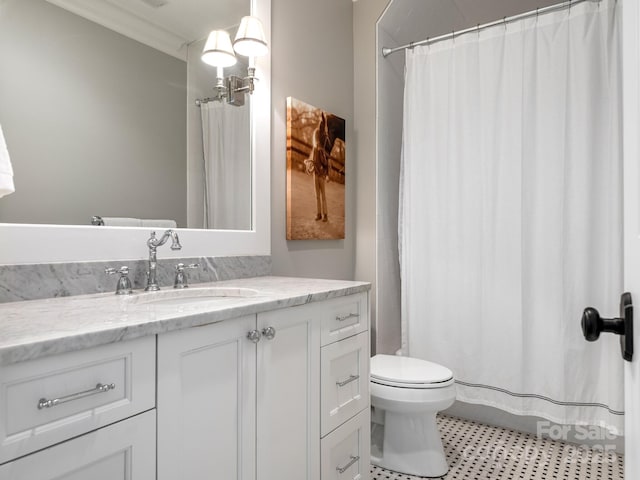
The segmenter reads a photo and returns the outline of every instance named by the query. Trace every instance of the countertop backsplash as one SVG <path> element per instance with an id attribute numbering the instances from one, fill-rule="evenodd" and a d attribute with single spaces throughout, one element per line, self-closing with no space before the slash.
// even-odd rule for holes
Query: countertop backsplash
<path id="1" fill-rule="evenodd" d="M 0 303 L 110 292 L 115 291 L 118 275 L 105 275 L 105 268 L 127 266 L 134 289 L 145 288 L 148 260 L 112 260 L 101 262 L 88 262 L 12 265 L 0 265 Z M 158 260 L 157 278 L 160 286 L 172 288 L 175 276 L 174 266 L 179 263 L 189 264 L 198 262 L 199 268 L 186 271 L 191 284 L 271 275 L 272 265 L 270 256 L 229 256 L 225 257 L 175 258 Z"/>

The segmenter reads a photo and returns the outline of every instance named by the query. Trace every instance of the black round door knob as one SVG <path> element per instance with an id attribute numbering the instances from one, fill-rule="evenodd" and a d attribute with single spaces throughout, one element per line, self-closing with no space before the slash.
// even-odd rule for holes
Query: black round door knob
<path id="1" fill-rule="evenodd" d="M 599 337 L 601 332 L 610 332 L 618 334 L 624 334 L 624 320 L 620 318 L 606 319 L 601 317 L 599 313 L 595 308 L 587 307 L 583 313 L 581 321 L 582 329 L 584 336 L 587 341 L 596 341 Z"/>
<path id="2" fill-rule="evenodd" d="M 584 311 L 582 316 L 581 323 L 583 334 L 587 341 L 596 341 L 599 337 L 600 333 L 602 330 L 601 323 L 601 319 L 598 311 L 591 307 L 587 307 Z"/>
<path id="3" fill-rule="evenodd" d="M 586 340 L 591 342 L 596 341 L 599 337 L 601 332 L 611 332 L 620 335 L 619 339 L 623 358 L 628 361 L 632 361 L 633 355 L 633 306 L 631 292 L 624 292 L 620 298 L 620 318 L 613 318 L 611 319 L 601 318 L 599 313 L 594 307 L 587 307 L 583 312 L 581 320 L 581 325 L 583 334 Z"/>

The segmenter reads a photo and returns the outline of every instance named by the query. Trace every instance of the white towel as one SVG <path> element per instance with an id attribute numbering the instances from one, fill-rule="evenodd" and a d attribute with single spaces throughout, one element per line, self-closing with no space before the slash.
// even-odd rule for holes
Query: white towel
<path id="1" fill-rule="evenodd" d="M 105 226 L 137 227 L 167 228 L 176 228 L 177 224 L 174 220 L 156 219 L 143 219 L 123 217 L 102 217 Z"/>
<path id="2" fill-rule="evenodd" d="M 177 228 L 177 224 L 175 220 L 161 219 L 142 219 L 142 227 L 169 228 Z"/>
<path id="3" fill-rule="evenodd" d="M 0 198 L 6 195 L 13 193 L 15 190 L 13 179 L 13 171 L 7 147 L 5 141 L 1 126 L 0 127 Z"/>
<path id="4" fill-rule="evenodd" d="M 117 217 L 102 217 L 105 226 L 135 227 L 142 227 L 142 220 L 137 218 Z"/>

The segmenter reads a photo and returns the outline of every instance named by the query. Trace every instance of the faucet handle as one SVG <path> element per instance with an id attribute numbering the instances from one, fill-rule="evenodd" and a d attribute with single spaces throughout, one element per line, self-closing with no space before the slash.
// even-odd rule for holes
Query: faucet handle
<path id="1" fill-rule="evenodd" d="M 186 274 L 184 269 L 197 269 L 200 265 L 196 263 L 186 265 L 183 263 L 178 263 L 175 267 L 176 274 L 174 284 L 174 288 L 178 289 L 187 288 L 188 286 Z"/>
<path id="2" fill-rule="evenodd" d="M 117 286 L 115 294 L 118 295 L 125 295 L 133 293 L 131 281 L 128 276 L 129 272 L 129 266 L 123 266 L 118 269 L 110 267 L 105 268 L 105 274 L 112 275 L 118 273 L 120 274 L 120 278 L 118 280 Z"/>
<path id="3" fill-rule="evenodd" d="M 129 267 L 127 266 L 123 266 L 118 269 L 111 267 L 109 267 L 105 268 L 105 274 L 112 275 L 116 273 L 120 273 L 122 275 L 128 275 L 129 271 Z"/>
<path id="4" fill-rule="evenodd" d="M 183 263 L 179 263 L 175 266 L 175 270 L 178 271 L 183 271 L 186 269 L 194 269 L 199 268 L 200 265 L 197 263 L 190 264 L 186 265 Z"/>

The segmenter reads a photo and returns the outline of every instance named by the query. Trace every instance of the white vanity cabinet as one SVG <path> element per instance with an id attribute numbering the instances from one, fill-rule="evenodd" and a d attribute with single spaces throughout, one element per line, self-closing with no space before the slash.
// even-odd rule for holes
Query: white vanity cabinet
<path id="1" fill-rule="evenodd" d="M 366 292 L 228 319 L 194 327 L 193 318 L 176 317 L 170 331 L 1 366 L 0 370 L 0 480 L 368 480 L 369 456 L 369 329 L 368 296 Z M 221 312 L 204 310 L 200 312 L 214 321 Z"/>
<path id="2" fill-rule="evenodd" d="M 158 480 L 192 479 L 203 480 L 233 479 L 244 480 L 323 480 L 331 478 L 368 478 L 369 407 L 368 386 L 368 296 L 364 293 L 356 295 L 273 311 L 210 325 L 165 334 L 158 336 Z M 323 403 L 340 412 L 324 439 L 321 429 Z M 322 338 L 339 351 L 325 362 L 321 353 Z M 327 466 L 337 463 L 326 475 L 320 467 L 324 455 Z M 323 373 L 325 363 L 331 370 L 328 376 Z M 350 381 L 343 387 L 338 387 L 345 379 Z M 358 380 L 350 380 L 353 374 L 359 375 Z"/>

